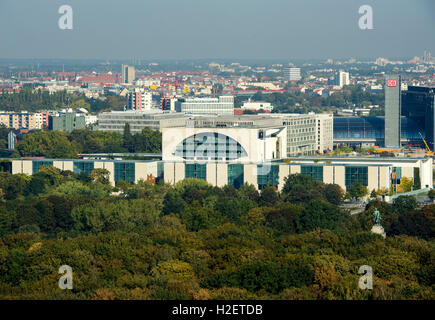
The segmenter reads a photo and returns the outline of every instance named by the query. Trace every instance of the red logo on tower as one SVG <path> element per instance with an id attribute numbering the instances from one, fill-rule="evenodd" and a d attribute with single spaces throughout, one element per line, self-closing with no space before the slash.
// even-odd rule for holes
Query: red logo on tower
<path id="1" fill-rule="evenodd" d="M 390 87 L 396 87 L 397 85 L 397 80 L 387 80 L 387 86 Z"/>

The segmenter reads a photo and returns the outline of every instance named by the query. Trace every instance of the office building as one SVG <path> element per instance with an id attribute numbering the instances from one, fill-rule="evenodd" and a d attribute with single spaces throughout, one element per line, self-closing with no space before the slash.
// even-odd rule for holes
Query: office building
<path id="1" fill-rule="evenodd" d="M 300 81 L 301 79 L 301 72 L 300 68 L 296 68 L 292 67 L 290 68 L 284 68 L 284 80 L 287 81 Z"/>
<path id="2" fill-rule="evenodd" d="M 385 84 L 384 88 L 385 94 L 385 141 L 384 140 L 385 147 L 392 148 L 398 148 L 402 145 L 400 143 L 401 121 L 400 123 L 402 99 L 401 94 L 401 77 L 398 75 L 387 75 L 385 78 Z"/>
<path id="3" fill-rule="evenodd" d="M 86 118 L 85 114 L 78 113 L 72 112 L 60 113 L 62 114 L 53 115 L 49 117 L 49 125 L 48 130 L 56 130 L 66 132 L 71 132 L 75 130 L 86 129 Z"/>
<path id="4" fill-rule="evenodd" d="M 117 132 L 122 133 L 126 123 L 129 123 L 131 132 L 134 133 L 139 133 L 145 128 L 149 128 L 155 130 L 160 130 L 165 127 L 182 127 L 186 125 L 186 121 L 188 118 L 184 113 L 165 113 L 159 110 L 153 110 L 145 112 L 133 110 L 128 111 L 117 111 L 98 113 L 98 129 L 102 131 Z"/>
<path id="5" fill-rule="evenodd" d="M 175 105 L 176 111 L 181 112 L 188 114 L 200 115 L 204 114 L 215 115 L 234 115 L 234 96 L 221 96 L 218 98 L 188 98 L 183 100 L 181 99 L 177 101 Z"/>
<path id="6" fill-rule="evenodd" d="M 135 69 L 133 66 L 123 65 L 122 64 L 122 69 L 121 73 L 122 83 L 127 84 L 133 84 L 133 83 L 135 79 Z"/>
<path id="7" fill-rule="evenodd" d="M 388 189 L 395 184 L 400 184 L 401 178 L 406 177 L 413 181 L 415 188 L 432 189 L 433 185 L 433 162 L 431 158 L 411 158 L 335 157 L 304 157 L 302 158 L 291 158 L 289 162 L 267 162 L 213 161 L 208 162 L 198 161 L 165 161 L 111 160 L 31 159 L 20 159 L 12 160 L 12 174 L 33 174 L 37 172 L 42 165 L 50 165 L 64 171 L 68 170 L 78 173 L 84 172 L 90 174 L 96 167 L 109 170 L 109 180 L 112 185 L 121 180 L 135 183 L 141 180 L 158 180 L 163 179 L 167 183 L 174 184 L 186 178 L 194 178 L 206 180 L 211 185 L 221 187 L 229 185 L 239 188 L 246 183 L 254 185 L 258 190 L 267 185 L 276 186 L 278 190 L 282 190 L 285 182 L 285 178 L 292 174 L 299 174 L 309 175 L 315 180 L 330 184 L 337 184 L 345 191 L 357 181 L 371 190 Z M 391 174 L 396 171 L 395 177 Z"/>
<path id="8" fill-rule="evenodd" d="M 212 161 L 216 160 L 267 161 L 296 156 L 320 154 L 332 149 L 333 143 L 333 114 L 276 114 L 210 117 L 202 116 L 193 117 L 187 121 L 185 126 L 179 128 L 163 129 L 163 160 L 173 161 L 188 160 L 195 160 Z M 224 156 L 226 151 L 218 149 L 226 138 L 224 147 L 230 146 L 236 148 Z M 203 149 L 211 147 L 209 151 Z"/>
<path id="9" fill-rule="evenodd" d="M 254 162 L 275 160 L 285 156 L 287 131 L 279 118 L 252 116 L 222 116 L 218 117 L 197 117 L 193 119 L 189 119 L 184 127 L 162 128 L 162 161 L 235 161 L 254 161 Z"/>
<path id="10" fill-rule="evenodd" d="M 339 146 L 361 147 L 365 148 L 375 146 L 384 146 L 385 130 L 385 121 L 384 117 L 334 117 L 333 126 L 333 137 L 334 145 Z M 425 137 L 425 131 L 421 129 L 417 123 L 413 119 L 402 116 L 400 120 L 401 122 L 401 145 L 416 144 L 423 145 L 419 132 Z"/>
<path id="11" fill-rule="evenodd" d="M 432 151 L 434 150 L 435 144 L 435 88 L 410 86 L 409 85 L 408 90 L 402 92 L 402 116 L 403 116 L 415 122 L 419 131 L 421 132 Z"/>

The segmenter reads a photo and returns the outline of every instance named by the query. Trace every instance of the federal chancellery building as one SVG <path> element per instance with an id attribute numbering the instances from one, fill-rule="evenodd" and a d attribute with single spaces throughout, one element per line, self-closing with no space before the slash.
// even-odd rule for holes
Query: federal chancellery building
<path id="1" fill-rule="evenodd" d="M 154 181 L 163 180 L 168 183 L 174 184 L 186 178 L 196 178 L 205 180 L 213 186 L 232 185 L 237 188 L 248 182 L 260 190 L 267 185 L 275 186 L 281 190 L 288 175 L 299 173 L 310 176 L 316 180 L 339 185 L 345 190 L 358 181 L 372 190 L 388 188 L 393 184 L 398 185 L 403 177 L 409 178 L 422 188 L 433 188 L 433 158 L 337 157 L 326 157 L 321 154 L 332 149 L 333 137 L 333 120 L 330 114 L 313 114 L 301 115 L 279 114 L 249 116 L 225 116 L 213 117 L 207 116 L 189 117 L 184 125 L 161 128 L 162 134 L 162 160 L 156 161 L 129 160 L 75 159 L 22 159 L 12 160 L 12 173 L 35 174 L 42 165 L 51 165 L 62 170 L 68 170 L 78 173 L 84 172 L 89 174 L 96 168 L 108 169 L 110 176 L 110 181 L 113 185 L 122 180 L 134 183 L 142 179 Z"/>

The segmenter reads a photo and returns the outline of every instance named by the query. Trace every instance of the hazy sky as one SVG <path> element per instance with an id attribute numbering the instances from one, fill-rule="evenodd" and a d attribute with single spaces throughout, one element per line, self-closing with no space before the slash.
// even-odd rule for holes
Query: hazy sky
<path id="1" fill-rule="evenodd" d="M 73 58 L 128 59 L 134 57 L 149 59 L 229 58 L 278 59 L 368 57 L 405 57 L 423 54 L 423 50 L 430 50 L 435 57 L 435 0 L 212 0 L 34 0 L 0 0 L 0 58 Z M 360 30 L 358 26 L 358 8 L 366 4 L 373 6 L 374 30 Z M 73 30 L 60 30 L 58 26 L 59 15 L 58 10 L 63 3 L 73 7 Z"/>

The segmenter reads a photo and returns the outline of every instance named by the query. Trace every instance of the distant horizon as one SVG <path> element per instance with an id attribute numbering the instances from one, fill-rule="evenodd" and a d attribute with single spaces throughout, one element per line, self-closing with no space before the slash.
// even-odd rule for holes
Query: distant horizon
<path id="1" fill-rule="evenodd" d="M 434 31 L 435 27 L 435 0 L 429 0 L 292 0 L 222 0 L 218 1 L 174 0 L 145 1 L 141 0 L 96 0 L 92 1 L 78 0 L 26 1 L 0 0 L 0 55 L 2 59 L 41 59 L 128 60 L 135 57 L 145 60 L 271 60 L 342 59 L 353 57 L 357 59 L 372 59 L 376 57 L 409 57 L 423 54 L 424 49 L 435 53 Z M 368 5 L 373 10 L 372 28 L 362 28 L 360 22 L 363 15 L 359 9 Z M 70 5 L 72 12 L 71 29 L 61 28 L 63 14 L 58 11 L 64 5 Z"/>
<path id="2" fill-rule="evenodd" d="M 347 57 L 336 57 L 314 58 L 186 58 L 182 59 L 172 58 L 142 58 L 138 57 L 124 58 L 115 58 L 111 59 L 103 58 L 69 58 L 65 57 L 61 58 L 48 58 L 40 57 L 42 58 L 28 57 L 13 58 L 5 57 L 7 58 L 0 57 L 0 63 L 6 61 L 39 61 L 43 62 L 50 61 L 50 62 L 61 61 L 65 62 L 68 61 L 72 62 L 77 61 L 82 62 L 86 61 L 93 62 L 112 62 L 128 64 L 132 64 L 132 59 L 140 60 L 141 64 L 145 63 L 160 62 L 211 62 L 215 61 L 217 62 L 221 61 L 230 62 L 273 62 L 282 63 L 284 62 L 291 63 L 295 61 L 302 62 L 319 62 L 326 61 L 330 59 L 334 61 L 346 61 L 350 59 L 354 59 L 359 62 L 371 61 L 380 58 L 384 58 L 393 61 L 400 61 L 409 60 L 417 57 L 421 58 L 423 56 L 423 52 L 420 54 L 416 54 L 411 56 L 397 57 L 382 56 L 362 57 L 349 56 Z M 435 53 L 433 57 L 435 58 Z"/>

